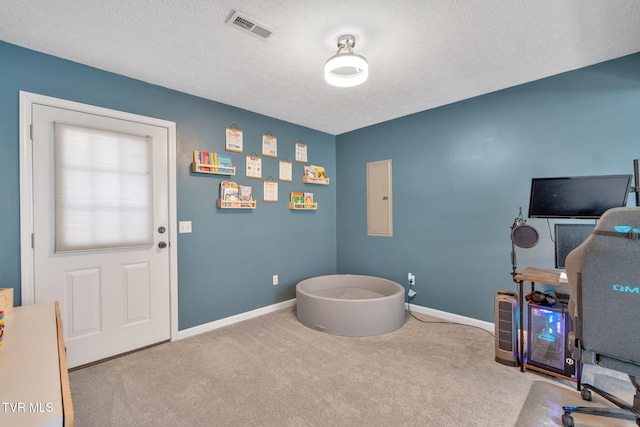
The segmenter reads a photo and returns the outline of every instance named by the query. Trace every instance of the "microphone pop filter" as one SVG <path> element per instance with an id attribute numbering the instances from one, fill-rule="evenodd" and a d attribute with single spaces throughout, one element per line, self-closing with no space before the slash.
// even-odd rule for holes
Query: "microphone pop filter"
<path id="1" fill-rule="evenodd" d="M 536 245 L 538 241 L 539 237 L 538 233 L 535 228 L 526 224 L 522 223 L 513 227 L 511 233 L 511 239 L 514 244 L 519 247 L 524 248 L 530 248 Z"/>

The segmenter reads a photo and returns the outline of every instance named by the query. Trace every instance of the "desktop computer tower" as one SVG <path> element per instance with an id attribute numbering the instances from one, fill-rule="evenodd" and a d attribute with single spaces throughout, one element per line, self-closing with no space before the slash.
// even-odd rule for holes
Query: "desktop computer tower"
<path id="1" fill-rule="evenodd" d="M 571 318 L 564 303 L 551 307 L 529 304 L 528 311 L 527 354 L 527 366 L 539 368 L 543 370 L 570 378 L 575 378 L 575 365 L 568 348 L 568 334 L 572 329 Z"/>
<path id="2" fill-rule="evenodd" d="M 518 298 L 515 293 L 508 291 L 499 291 L 495 298 L 495 361 L 510 366 L 519 366 L 518 349 L 518 326 L 516 313 L 518 313 Z"/>

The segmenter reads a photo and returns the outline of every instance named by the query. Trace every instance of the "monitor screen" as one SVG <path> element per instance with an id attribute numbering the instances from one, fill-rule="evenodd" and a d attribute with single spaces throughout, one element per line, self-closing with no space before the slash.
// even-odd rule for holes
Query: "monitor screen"
<path id="1" fill-rule="evenodd" d="M 530 197 L 529 218 L 599 218 L 606 210 L 616 207 L 622 207 L 626 206 L 632 175 L 603 175 L 599 176 L 565 177 L 555 178 L 533 178 Z"/>
<path id="2" fill-rule="evenodd" d="M 579 246 L 590 235 L 596 224 L 555 224 L 555 262 L 556 268 L 563 269 L 565 268 L 565 261 L 566 257 L 571 251 Z"/>

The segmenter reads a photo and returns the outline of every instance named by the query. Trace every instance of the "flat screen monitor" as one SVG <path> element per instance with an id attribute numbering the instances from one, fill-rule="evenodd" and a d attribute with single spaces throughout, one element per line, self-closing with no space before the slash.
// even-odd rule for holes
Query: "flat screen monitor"
<path id="1" fill-rule="evenodd" d="M 595 227 L 595 224 L 555 224 L 555 262 L 556 268 L 564 269 L 566 256 L 574 249 L 578 247 L 591 233 Z"/>
<path id="2" fill-rule="evenodd" d="M 597 219 L 608 209 L 626 206 L 632 175 L 602 175 L 597 176 L 562 177 L 556 178 L 532 178 L 529 209 L 529 218 L 585 218 Z"/>

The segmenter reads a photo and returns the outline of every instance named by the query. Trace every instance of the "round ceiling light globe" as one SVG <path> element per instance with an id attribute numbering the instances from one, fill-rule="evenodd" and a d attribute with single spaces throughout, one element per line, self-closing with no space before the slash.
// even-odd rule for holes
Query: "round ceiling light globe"
<path id="1" fill-rule="evenodd" d="M 325 80 L 330 84 L 339 87 L 352 87 L 364 83 L 368 77 L 368 62 L 363 56 L 352 53 L 345 53 L 335 55 L 327 60 L 325 64 Z"/>

